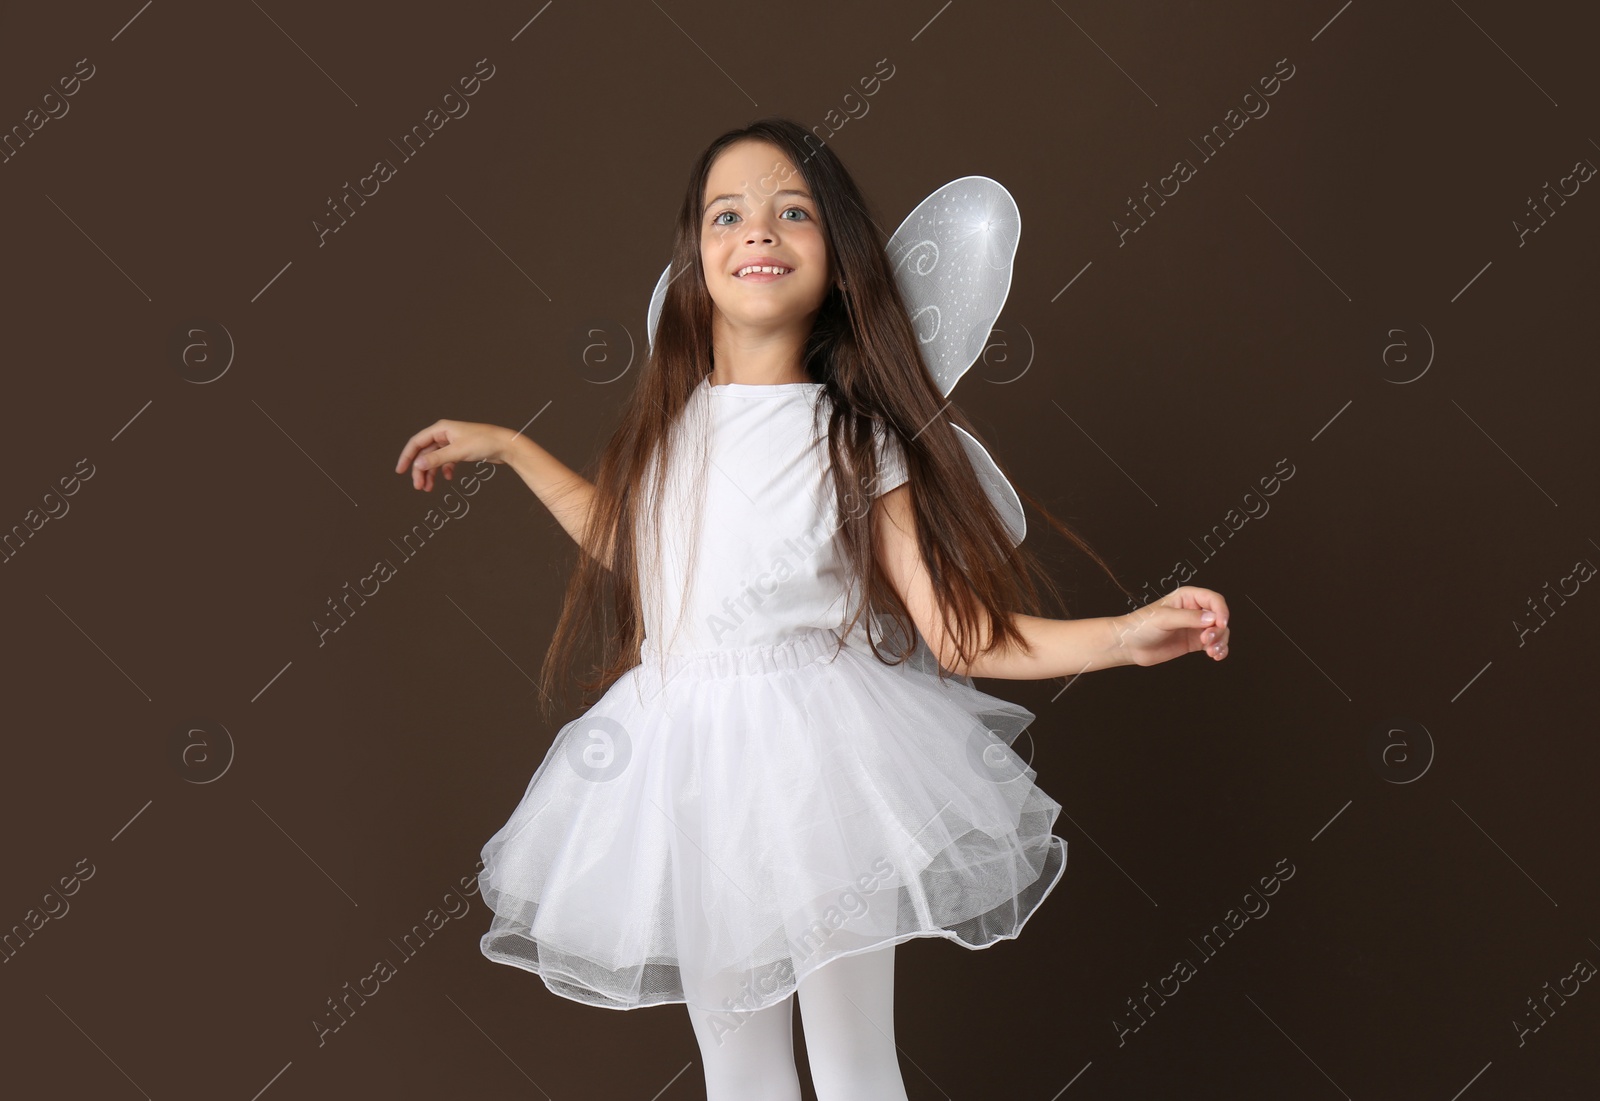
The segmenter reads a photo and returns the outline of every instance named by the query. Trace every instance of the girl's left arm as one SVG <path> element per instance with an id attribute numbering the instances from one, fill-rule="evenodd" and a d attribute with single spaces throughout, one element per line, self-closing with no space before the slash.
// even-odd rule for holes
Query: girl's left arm
<path id="1" fill-rule="evenodd" d="M 931 651 L 948 671 L 973 677 L 1026 680 L 1054 678 L 1122 665 L 1152 665 L 1201 649 L 1216 661 L 1226 656 L 1229 639 L 1227 604 L 1219 593 L 1186 585 L 1148 605 L 1121 616 L 1071 619 L 1052 619 L 1023 615 L 1011 616 L 1028 647 L 993 647 L 991 625 L 984 624 L 974 660 L 963 662 L 950 635 L 919 550 L 909 487 L 904 484 L 874 500 L 872 521 L 874 557 L 902 600 Z"/>

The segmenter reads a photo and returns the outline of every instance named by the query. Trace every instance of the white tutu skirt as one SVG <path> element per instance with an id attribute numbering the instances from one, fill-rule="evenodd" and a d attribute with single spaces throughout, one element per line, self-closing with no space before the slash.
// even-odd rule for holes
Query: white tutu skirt
<path id="1" fill-rule="evenodd" d="M 975 950 L 1015 936 L 1065 872 L 1066 842 L 1051 832 L 1061 806 L 1034 784 L 1035 771 L 1010 747 L 1034 714 L 951 676 L 941 686 L 921 640 L 922 662 L 890 666 L 873 656 L 857 630 L 838 654 L 835 630 L 804 629 L 778 645 L 662 656 L 647 640 L 639 664 L 619 678 L 586 714 L 563 726 L 508 821 L 483 847 L 479 889 L 495 916 L 480 945 L 485 957 L 537 973 L 551 992 L 582 1003 L 623 1010 L 661 1003 L 686 1003 L 717 1013 L 760 1009 L 788 997 L 804 977 L 833 959 L 920 937 L 941 937 Z"/>

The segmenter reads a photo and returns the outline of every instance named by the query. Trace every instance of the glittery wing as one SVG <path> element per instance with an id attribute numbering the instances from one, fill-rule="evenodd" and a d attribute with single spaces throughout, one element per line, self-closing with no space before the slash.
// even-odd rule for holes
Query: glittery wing
<path id="1" fill-rule="evenodd" d="M 663 270 L 653 290 L 647 312 L 647 339 L 652 352 L 655 333 L 668 287 L 672 279 L 670 262 Z"/>
<path id="2" fill-rule="evenodd" d="M 982 176 L 965 176 L 949 182 L 929 195 L 905 219 L 887 243 L 888 258 L 917 333 L 925 366 L 943 394 L 948 395 L 982 353 L 1010 290 L 1013 258 L 1020 238 L 1020 213 L 1010 193 L 995 180 Z M 955 427 L 977 474 L 1008 528 L 1013 544 L 1019 544 L 1027 533 L 1021 500 L 986 450 L 970 433 Z"/>
<path id="3" fill-rule="evenodd" d="M 966 175 L 936 189 L 907 216 L 888 242 L 887 257 L 917 333 L 924 366 L 946 396 L 982 353 L 1010 290 L 1013 257 L 1020 237 L 1020 213 L 1010 193 L 993 178 Z M 977 474 L 1007 527 L 1013 544 L 1019 544 L 1027 533 L 1021 500 L 982 444 L 963 429 L 955 427 Z M 658 278 L 647 311 L 647 336 L 651 346 L 672 273 L 670 262 Z"/>

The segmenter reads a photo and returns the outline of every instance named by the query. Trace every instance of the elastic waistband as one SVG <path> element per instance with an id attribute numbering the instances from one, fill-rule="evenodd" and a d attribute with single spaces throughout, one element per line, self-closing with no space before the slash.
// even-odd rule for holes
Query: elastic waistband
<path id="1" fill-rule="evenodd" d="M 696 677 L 716 677 L 768 673 L 802 667 L 833 653 L 840 648 L 837 630 L 824 628 L 805 628 L 793 636 L 772 644 L 737 648 L 720 648 L 663 654 L 652 639 L 646 638 L 641 648 L 640 660 L 652 673 L 659 672 L 669 678 L 680 674 Z"/>

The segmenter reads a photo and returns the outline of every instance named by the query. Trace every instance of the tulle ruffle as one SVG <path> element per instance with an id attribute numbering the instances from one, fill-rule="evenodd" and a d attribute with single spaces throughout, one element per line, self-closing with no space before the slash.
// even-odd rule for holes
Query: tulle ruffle
<path id="1" fill-rule="evenodd" d="M 1015 936 L 1065 872 L 1066 842 L 1051 832 L 1061 806 L 1035 785 L 1035 772 L 1011 747 L 1034 714 L 976 689 L 966 678 L 938 679 L 925 645 L 912 663 L 887 666 L 853 635 L 840 651 L 835 631 L 811 628 L 775 645 L 663 656 L 647 641 L 638 666 L 618 679 L 587 713 L 562 728 L 509 819 L 484 846 L 480 893 L 495 914 L 480 947 L 487 958 L 537 973 L 554 994 L 616 1010 L 683 1001 L 714 1012 L 763 1008 L 792 994 L 800 980 L 832 959 L 917 937 L 941 937 L 975 950 Z"/>

